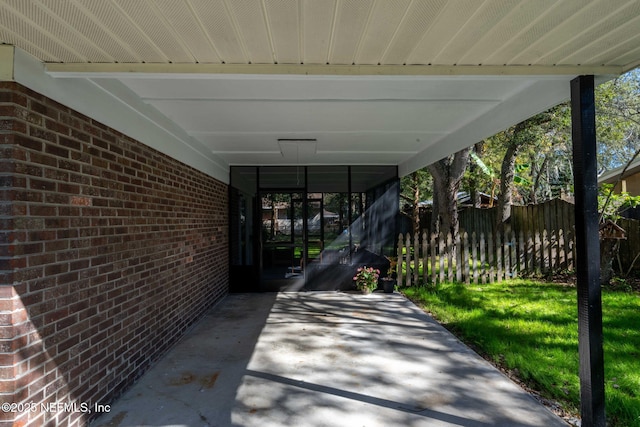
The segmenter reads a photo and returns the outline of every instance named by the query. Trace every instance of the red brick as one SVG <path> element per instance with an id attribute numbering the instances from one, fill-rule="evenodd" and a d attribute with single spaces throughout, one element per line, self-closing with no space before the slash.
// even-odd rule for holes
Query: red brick
<path id="1" fill-rule="evenodd" d="M 6 210 L 7 217 L 21 211 L 21 216 L 2 221 L 16 241 L 27 242 L 19 249 L 30 266 L 4 276 L 14 282 L 28 311 L 3 319 L 9 322 L 20 320 L 19 331 L 23 338 L 7 343 L 10 349 L 22 346 L 29 356 L 28 367 L 35 373 L 21 380 L 21 397 L 37 399 L 66 398 L 59 382 L 65 375 L 77 400 L 106 400 L 132 383 L 151 361 L 156 359 L 180 337 L 181 333 L 225 293 L 227 288 L 227 186 L 109 128 L 15 83 L 0 85 L 12 94 L 8 97 L 36 109 L 20 108 L 21 123 L 31 123 L 31 128 L 13 127 L 17 132 L 3 140 L 16 148 L 3 150 L 15 163 L 0 162 L 0 170 L 12 177 L 0 181 L 8 200 L 13 200 L 16 209 Z M 190 242 L 191 250 L 184 252 L 178 242 Z M 34 340 L 39 337 L 47 343 L 47 352 Z M 55 422 L 66 424 L 71 417 L 63 417 Z M 10 325 L 2 335 L 11 336 Z M 11 239 L 10 234 L 3 234 L 1 239 Z M 27 369 L 24 364 L 16 369 Z"/>

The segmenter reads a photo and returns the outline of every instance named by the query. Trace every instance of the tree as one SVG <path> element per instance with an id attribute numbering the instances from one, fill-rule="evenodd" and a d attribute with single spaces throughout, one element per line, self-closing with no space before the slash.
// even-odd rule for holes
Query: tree
<path id="1" fill-rule="evenodd" d="M 403 205 L 400 210 L 402 214 L 411 218 L 412 228 L 413 235 L 421 231 L 419 204 L 422 198 L 427 197 L 431 192 L 430 188 L 432 183 L 431 177 L 426 169 L 420 169 L 402 178 L 401 185 L 402 190 L 400 195 Z"/>
<path id="2" fill-rule="evenodd" d="M 431 231 L 433 233 L 450 233 L 454 239 L 458 236 L 459 230 L 459 224 L 457 208 L 457 196 L 463 176 L 468 164 L 471 146 L 432 164 L 427 167 L 433 178 L 433 205 Z"/>
<path id="3" fill-rule="evenodd" d="M 598 162 L 600 171 L 609 170 L 624 165 L 640 147 L 640 70 L 636 70 L 600 85 L 596 89 L 596 97 L 598 144 Z"/>
<path id="4" fill-rule="evenodd" d="M 531 148 L 537 153 L 543 153 L 548 152 L 550 147 L 558 140 L 562 140 L 568 133 L 568 107 L 565 103 L 523 121 L 493 137 L 496 142 L 504 146 L 504 153 L 500 169 L 500 190 L 498 194 L 496 224 L 498 229 L 502 229 L 504 222 L 509 219 L 513 202 L 514 190 L 513 186 L 516 175 L 516 166 L 518 154 Z M 543 154 L 542 166 L 546 165 L 548 161 L 547 156 Z M 520 181 L 525 181 L 530 187 L 531 181 L 521 177 Z M 543 168 L 535 169 L 542 172 Z M 539 178 L 534 182 L 540 183 Z M 536 159 L 532 159 L 535 166 Z"/>

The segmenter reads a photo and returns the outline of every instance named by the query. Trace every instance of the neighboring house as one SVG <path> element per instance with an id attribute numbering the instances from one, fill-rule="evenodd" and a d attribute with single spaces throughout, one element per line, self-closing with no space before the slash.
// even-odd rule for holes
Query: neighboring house
<path id="1" fill-rule="evenodd" d="M 627 192 L 632 196 L 636 196 L 640 195 L 640 158 L 636 158 L 633 162 L 631 162 L 624 172 L 625 166 L 622 166 L 618 168 L 607 171 L 598 177 L 598 183 L 615 184 L 614 191 L 619 192 Z"/>
<path id="2" fill-rule="evenodd" d="M 0 395 L 4 402 L 30 402 L 35 410 L 0 414 L 1 425 L 84 425 L 97 414 L 42 412 L 40 404 L 111 403 L 215 304 L 231 291 L 258 291 L 289 286 L 288 273 L 300 287 L 333 287 L 354 264 L 377 260 L 395 241 L 399 178 L 562 102 L 572 95 L 579 116 L 593 117 L 593 109 L 578 102 L 593 92 L 593 83 L 624 73 L 640 64 L 637 0 L 567 0 L 552 2 L 514 2 L 401 1 L 393 3 L 349 0 L 326 2 L 287 0 L 277 2 L 151 1 L 78 0 L 70 1 L 0 0 L 0 329 Z M 289 201 L 294 223 L 320 214 L 319 225 L 336 221 L 324 207 L 329 195 L 340 195 L 343 224 L 328 229 L 309 227 L 285 241 L 270 241 L 263 236 L 260 196 L 275 192 Z"/>

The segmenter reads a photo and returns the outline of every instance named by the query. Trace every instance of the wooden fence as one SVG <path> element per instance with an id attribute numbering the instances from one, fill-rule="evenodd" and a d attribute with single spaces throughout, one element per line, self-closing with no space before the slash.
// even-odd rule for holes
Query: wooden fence
<path id="1" fill-rule="evenodd" d="M 502 266 L 502 277 L 554 272 L 573 269 L 574 237 L 573 238 L 575 210 L 573 203 L 558 199 L 554 199 L 537 205 L 512 206 L 510 218 L 505 227 L 508 245 L 515 239 L 517 264 L 513 264 L 509 257 L 509 268 L 516 270 L 506 272 Z M 468 262 L 472 265 L 489 265 L 489 244 L 493 249 L 493 272 L 481 270 L 478 274 L 478 280 L 494 278 L 498 281 L 497 256 L 504 256 L 504 235 L 496 237 L 496 208 L 483 209 L 467 208 L 459 211 L 459 219 L 461 234 L 461 241 L 459 245 L 452 241 L 453 253 L 457 254 L 455 247 L 462 247 L 462 255 L 467 247 L 469 251 Z M 621 240 L 617 258 L 614 262 L 614 270 L 623 276 L 632 271 L 636 273 L 640 272 L 640 220 L 621 218 L 617 222 L 626 232 L 626 239 Z M 431 271 L 431 251 L 426 265 L 430 271 L 425 278 L 422 268 L 425 250 L 423 246 L 425 239 L 421 234 L 417 240 L 413 237 L 407 243 L 407 237 L 403 235 L 403 243 L 397 247 L 403 247 L 403 267 L 410 266 L 410 278 L 402 277 L 405 282 L 409 279 L 414 284 L 418 279 L 430 283 L 440 280 L 439 259 L 435 265 L 436 271 L 435 277 Z M 427 251 L 435 250 L 438 258 L 439 246 L 442 242 L 444 254 L 448 254 L 446 237 L 437 237 L 432 248 L 429 236 L 426 242 Z M 407 247 L 411 248 L 411 255 L 418 253 L 418 273 L 414 267 L 415 259 L 411 258 L 411 264 L 406 262 Z M 457 278 L 456 263 L 447 264 L 445 256 L 444 278 L 448 280 L 450 275 L 447 265 L 453 265 L 452 278 Z M 424 211 L 421 215 L 422 225 L 429 227 L 431 212 Z M 482 236 L 484 236 L 485 259 L 483 263 L 478 259 Z M 538 253 L 530 263 L 520 264 L 521 252 L 529 257 Z M 499 239 L 503 247 L 500 254 L 496 253 L 495 245 Z M 546 247 L 552 253 L 542 257 Z M 464 267 L 460 273 L 467 281 Z M 475 280 L 474 273 L 470 273 L 470 280 Z M 472 244 L 474 232 L 476 237 L 476 243 Z M 477 254 L 473 255 L 474 246 Z"/>
<path id="2" fill-rule="evenodd" d="M 505 279 L 536 274 L 550 274 L 566 270 L 574 270 L 575 244 L 572 230 L 557 229 L 550 231 L 545 230 L 541 233 L 507 231 L 506 233 L 462 233 L 454 240 L 451 235 L 428 235 L 424 232 L 420 235 L 400 234 L 398 239 L 397 268 L 399 286 L 409 286 L 420 283 L 436 284 L 445 282 L 484 283 L 500 282 Z"/>

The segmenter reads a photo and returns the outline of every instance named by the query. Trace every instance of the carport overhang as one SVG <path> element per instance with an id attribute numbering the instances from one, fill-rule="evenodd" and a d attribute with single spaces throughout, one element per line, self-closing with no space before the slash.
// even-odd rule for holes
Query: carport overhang
<path id="1" fill-rule="evenodd" d="M 590 217 L 577 222 L 577 234 L 586 237 L 587 255 L 577 261 L 590 269 L 579 274 L 581 378 L 583 385 L 583 425 L 604 425 L 602 340 L 597 261 L 597 230 L 593 226 L 595 136 L 592 132 L 593 103 L 588 100 L 594 90 L 589 75 L 599 82 L 633 69 L 640 64 L 640 8 L 636 0 L 490 1 L 399 1 L 395 3 L 347 0 L 323 3 L 299 1 L 213 2 L 136 2 L 93 0 L 65 2 L 1 1 L 0 42 L 8 45 L 0 48 L 0 78 L 18 82 L 216 178 L 228 184 L 231 165 L 396 164 L 402 176 L 453 153 L 569 98 L 573 80 L 575 162 L 579 162 L 576 190 L 588 206 L 575 211 Z"/>
<path id="2" fill-rule="evenodd" d="M 0 51 L 7 64 L 13 62 L 12 79 L 100 121 L 224 182 L 228 182 L 230 165 L 397 165 L 400 176 L 404 176 L 568 99 L 571 80 L 581 74 L 595 75 L 598 83 L 624 72 L 621 66 L 537 66 L 305 65 L 124 64 L 42 63 L 19 48 L 3 45 Z"/>

